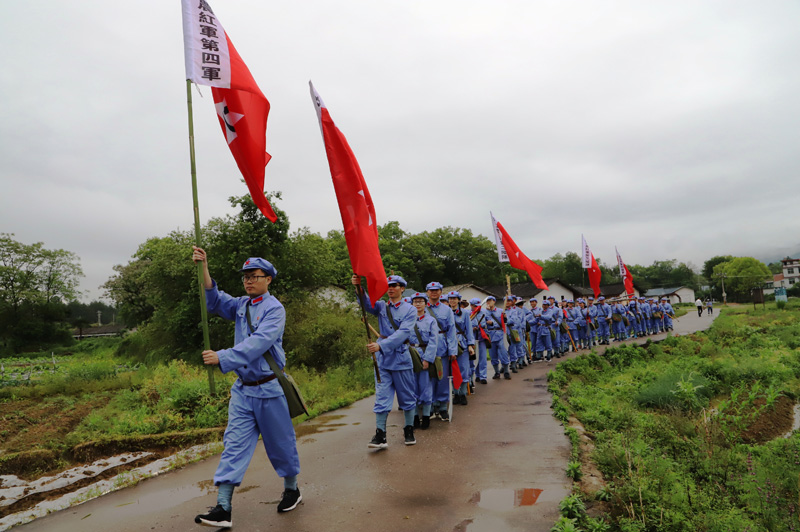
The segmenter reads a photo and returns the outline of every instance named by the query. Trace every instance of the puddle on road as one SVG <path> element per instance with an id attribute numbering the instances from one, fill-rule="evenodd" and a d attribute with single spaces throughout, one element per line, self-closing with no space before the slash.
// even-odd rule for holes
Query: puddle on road
<path id="1" fill-rule="evenodd" d="M 296 437 L 299 439 L 310 435 L 328 432 L 332 432 L 343 426 L 348 425 L 345 423 L 331 423 L 329 422 L 344 418 L 344 415 L 326 415 L 308 421 L 300 425 L 295 426 Z"/>
<path id="2" fill-rule="evenodd" d="M 470 502 L 484 509 L 496 511 L 505 511 L 521 506 L 531 506 L 535 504 L 543 490 L 530 488 L 523 489 L 490 489 L 481 491 L 474 494 Z"/>

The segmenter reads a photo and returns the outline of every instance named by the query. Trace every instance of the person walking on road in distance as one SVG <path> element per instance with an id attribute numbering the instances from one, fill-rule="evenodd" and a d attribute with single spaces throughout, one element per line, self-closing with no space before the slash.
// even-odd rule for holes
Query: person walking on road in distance
<path id="1" fill-rule="evenodd" d="M 275 471 L 284 481 L 284 490 L 276 511 L 283 513 L 294 509 L 303 500 L 296 482 L 300 469 L 295 433 L 284 392 L 265 357 L 270 355 L 279 369 L 285 367 L 286 359 L 282 344 L 286 315 L 282 304 L 269 293 L 269 287 L 278 273 L 270 262 L 262 258 L 249 258 L 241 269 L 246 296 L 234 297 L 218 289 L 209 272 L 206 252 L 198 247 L 193 247 L 193 262 L 202 262 L 207 310 L 235 323 L 235 346 L 218 351 L 206 350 L 201 353 L 205 365 L 218 365 L 222 373 L 235 372 L 238 378 L 232 386 L 228 412 L 228 422 L 223 439 L 224 448 L 214 478 L 214 483 L 218 488 L 217 505 L 208 513 L 195 516 L 195 523 L 215 527 L 232 527 L 232 497 L 235 486 L 240 486 L 261 434 L 269 460 Z"/>
<path id="2" fill-rule="evenodd" d="M 713 307 L 712 298 L 711 300 L 710 298 L 706 300 L 707 312 L 708 315 L 712 315 L 713 313 Z"/>
<path id="3" fill-rule="evenodd" d="M 391 275 L 387 277 L 389 302 L 379 301 L 371 302 L 367 291 L 358 291 L 366 311 L 378 317 L 380 338 L 368 344 L 367 349 L 376 355 L 381 382 L 375 381 L 376 396 L 373 411 L 376 416 L 376 434 L 368 444 L 369 448 L 384 449 L 388 448 L 386 436 L 386 423 L 396 395 L 398 404 L 404 415 L 404 435 L 405 445 L 416 445 L 414 433 L 414 416 L 417 408 L 416 385 L 412 359 L 409 350 L 409 344 L 416 320 L 416 312 L 411 305 L 403 301 L 403 292 L 407 284 L 403 278 L 397 275 Z M 360 286 L 360 277 L 353 274 L 351 281 L 353 285 Z"/>
<path id="4" fill-rule="evenodd" d="M 699 297 L 695 302 L 695 304 L 697 308 L 698 313 L 698 317 L 701 317 L 703 313 L 703 302 Z"/>

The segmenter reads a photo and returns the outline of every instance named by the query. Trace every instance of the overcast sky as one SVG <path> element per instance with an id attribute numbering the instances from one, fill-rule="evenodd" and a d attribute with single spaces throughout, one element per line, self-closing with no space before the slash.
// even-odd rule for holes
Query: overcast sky
<path id="1" fill-rule="evenodd" d="M 322 234 L 342 227 L 308 84 L 311 79 L 358 158 L 376 205 L 379 225 L 392 220 L 414 233 L 450 224 L 491 237 L 490 209 L 531 259 L 579 250 L 583 233 L 597 258 L 613 263 L 615 245 L 629 265 L 675 258 L 699 266 L 713 255 L 728 254 L 773 258 L 800 250 L 800 132 L 800 3 L 793 1 L 500 1 L 320 1 L 208 0 L 271 104 L 266 147 L 273 157 L 266 170 L 266 189 L 284 193 L 279 206 L 288 213 L 293 230 L 305 225 Z M 103 294 L 99 287 L 147 238 L 193 227 L 180 0 L 143 0 L 136 2 L 26 0 L 6 3 L 0 31 L 6 49 L 0 79 L 6 118 L 0 124 L 0 232 L 13 233 L 18 241 L 74 251 L 81 257 L 87 301 Z M 247 193 L 218 125 L 210 88 L 193 91 L 201 221 L 232 213 L 227 197 Z"/>

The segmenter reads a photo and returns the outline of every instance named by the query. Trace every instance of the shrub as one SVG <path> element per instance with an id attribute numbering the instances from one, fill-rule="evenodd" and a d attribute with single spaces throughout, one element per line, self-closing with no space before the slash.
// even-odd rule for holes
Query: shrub
<path id="1" fill-rule="evenodd" d="M 560 513 L 567 518 L 574 518 L 578 519 L 585 515 L 586 511 L 585 505 L 579 494 L 573 494 L 562 500 L 559 504 Z"/>

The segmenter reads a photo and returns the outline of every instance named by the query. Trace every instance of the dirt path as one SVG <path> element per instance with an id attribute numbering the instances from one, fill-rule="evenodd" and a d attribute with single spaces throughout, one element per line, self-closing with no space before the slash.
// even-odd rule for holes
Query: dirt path
<path id="1" fill-rule="evenodd" d="M 304 500 L 298 510 L 279 516 L 275 509 L 283 484 L 272 470 L 260 445 L 242 485 L 234 495 L 233 519 L 235 529 L 248 531 L 285 530 L 316 532 L 336 531 L 357 532 L 407 531 L 480 532 L 548 531 L 558 516 L 558 502 L 570 493 L 571 481 L 564 475 L 570 448 L 560 423 L 550 414 L 550 396 L 546 390 L 546 373 L 556 362 L 526 367 L 510 381 L 492 381 L 480 386 L 467 407 L 456 405 L 452 424 L 434 420 L 430 430 L 417 432 L 417 446 L 403 446 L 402 414 L 394 410 L 388 419 L 389 450 L 367 450 L 367 443 L 375 431 L 371 397 L 298 426 L 298 442 L 301 464 L 300 486 Z M 142 482 L 138 485 L 53 514 L 17 528 L 25 532 L 42 531 L 119 532 L 208 530 L 193 523 L 194 515 L 215 504 L 216 490 L 210 481 L 219 460 L 215 458 Z M 674 334 L 686 334 L 708 328 L 715 316 L 698 317 L 695 310 L 676 321 Z"/>

